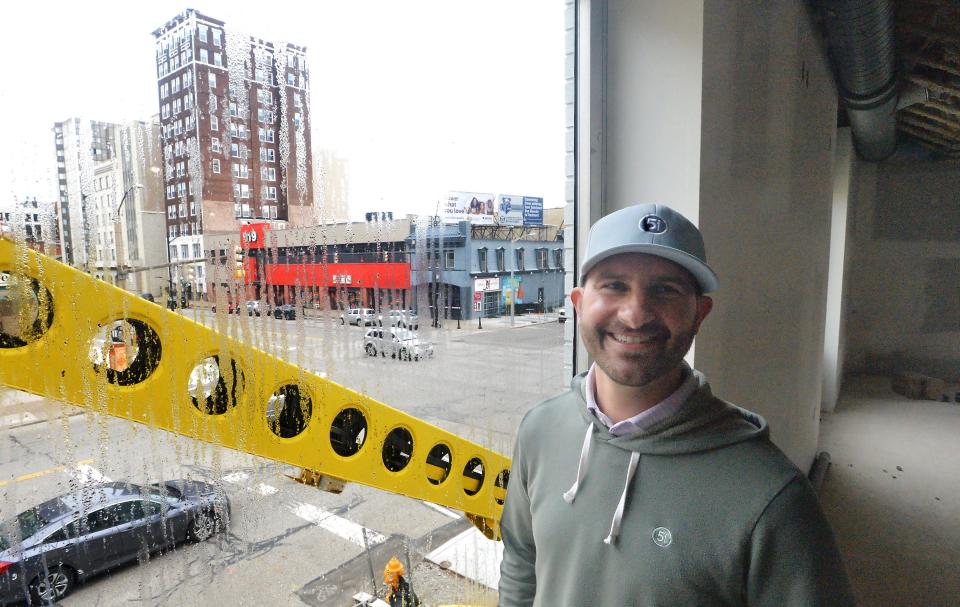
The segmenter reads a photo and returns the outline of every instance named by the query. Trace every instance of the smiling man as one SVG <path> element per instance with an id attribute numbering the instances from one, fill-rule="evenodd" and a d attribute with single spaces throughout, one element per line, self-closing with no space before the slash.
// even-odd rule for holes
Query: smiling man
<path id="1" fill-rule="evenodd" d="M 806 477 L 770 442 L 765 419 L 713 396 L 704 376 L 683 362 L 698 331 L 714 305 L 708 294 L 718 287 L 717 277 L 707 264 L 702 235 L 688 219 L 664 205 L 645 204 L 626 208 L 600 219 L 591 230 L 578 286 L 571 293 L 581 338 L 594 362 L 587 374 L 574 377 L 571 390 L 530 410 L 520 426 L 501 525 L 504 547 L 500 587 L 500 606 L 845 606 L 855 604 L 833 536 Z"/>

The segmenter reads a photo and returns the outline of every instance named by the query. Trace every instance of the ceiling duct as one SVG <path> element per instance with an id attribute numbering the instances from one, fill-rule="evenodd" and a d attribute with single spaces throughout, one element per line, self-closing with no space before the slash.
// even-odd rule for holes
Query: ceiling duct
<path id="1" fill-rule="evenodd" d="M 849 119 L 855 147 L 860 157 L 869 161 L 880 161 L 893 154 L 896 147 L 896 113 L 898 101 L 898 80 L 894 42 L 894 10 L 892 0 L 822 0 L 821 4 L 831 56 L 835 69 L 839 93 Z"/>

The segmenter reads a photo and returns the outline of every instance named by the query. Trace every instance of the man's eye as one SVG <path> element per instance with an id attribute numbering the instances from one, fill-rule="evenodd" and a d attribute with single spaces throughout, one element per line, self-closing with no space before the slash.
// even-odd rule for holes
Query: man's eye
<path id="1" fill-rule="evenodd" d="M 609 283 L 605 283 L 601 285 L 601 288 L 605 290 L 616 291 L 622 291 L 627 287 L 621 282 L 611 282 Z"/>
<path id="2" fill-rule="evenodd" d="M 659 295 L 666 295 L 679 294 L 680 291 L 675 287 L 671 285 L 655 285 L 652 290 L 655 293 Z"/>

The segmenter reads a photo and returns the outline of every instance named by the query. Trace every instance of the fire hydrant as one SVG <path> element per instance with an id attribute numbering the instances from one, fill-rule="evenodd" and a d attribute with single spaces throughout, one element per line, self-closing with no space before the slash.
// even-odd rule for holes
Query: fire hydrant
<path id="1" fill-rule="evenodd" d="M 405 571 L 403 565 L 395 555 L 389 561 L 384 570 L 384 583 L 388 588 L 386 600 L 391 607 L 418 607 L 422 604 L 419 599 L 411 589 L 409 584 L 403 577 Z"/>

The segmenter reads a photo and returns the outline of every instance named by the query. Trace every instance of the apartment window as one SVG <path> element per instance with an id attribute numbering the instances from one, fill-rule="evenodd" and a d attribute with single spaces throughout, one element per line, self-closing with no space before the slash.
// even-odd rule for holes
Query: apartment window
<path id="1" fill-rule="evenodd" d="M 201 248 L 200 244 L 198 243 L 193 243 L 192 245 L 193 253 L 193 257 L 198 259 L 202 257 Z"/>
<path id="2" fill-rule="evenodd" d="M 211 163 L 211 167 L 212 173 L 216 174 L 220 174 L 220 160 L 218 159 L 212 159 Z"/>
<path id="3" fill-rule="evenodd" d="M 197 212 L 196 211 L 196 202 L 192 200 L 189 204 L 190 216 L 196 216 Z"/>
<path id="4" fill-rule="evenodd" d="M 505 272 L 505 249 L 501 247 L 496 250 L 497 271 L 501 272 Z"/>
<path id="5" fill-rule="evenodd" d="M 229 104 L 229 113 L 231 117 L 237 117 L 239 116 L 237 103 L 234 101 L 230 101 Z"/>
<path id="6" fill-rule="evenodd" d="M 173 238 L 177 237 L 177 226 L 178 225 L 175 224 L 168 226 L 168 236 L 169 238 Z M 175 253 L 174 256 L 175 258 Z"/>
<path id="7" fill-rule="evenodd" d="M 169 83 L 163 83 L 165 84 L 161 85 L 160 92 L 161 99 L 165 98 L 170 95 L 169 94 Z"/>
<path id="8" fill-rule="evenodd" d="M 444 268 L 451 270 L 455 267 L 454 266 L 455 255 L 453 250 L 444 250 Z"/>
<path id="9" fill-rule="evenodd" d="M 178 93 L 180 90 L 180 82 L 179 78 L 173 78 L 170 82 L 171 89 L 171 93 L 174 94 Z"/>
<path id="10" fill-rule="evenodd" d="M 178 214 L 180 218 L 182 218 L 186 217 L 186 205 L 183 203 L 179 203 L 178 206 Z"/>
<path id="11" fill-rule="evenodd" d="M 198 31 L 199 39 L 203 42 L 208 42 L 208 27 L 204 25 L 198 25 Z"/>
<path id="12" fill-rule="evenodd" d="M 262 142 L 269 142 L 271 143 L 275 141 L 275 136 L 273 130 L 269 128 L 259 127 L 259 140 Z"/>
<path id="13" fill-rule="evenodd" d="M 219 52 L 214 52 L 213 56 L 214 62 L 213 60 L 214 65 L 221 67 L 223 66 L 222 58 L 222 54 Z"/>
<path id="14" fill-rule="evenodd" d="M 221 153 L 221 144 L 219 138 L 215 137 L 211 139 L 211 151 L 217 153 Z"/>
<path id="15" fill-rule="evenodd" d="M 183 75 L 183 85 L 184 89 L 189 88 L 192 84 L 192 71 L 186 71 Z"/>
<path id="16" fill-rule="evenodd" d="M 250 198 L 250 186 L 247 184 L 234 184 L 234 194 L 236 198 L 242 198 L 240 199 Z"/>
<path id="17" fill-rule="evenodd" d="M 302 125 L 302 114 L 299 112 L 295 112 L 294 115 L 294 124 L 297 129 L 300 129 Z"/>
<path id="18" fill-rule="evenodd" d="M 515 252 L 515 267 L 517 271 L 525 271 L 524 254 L 524 248 L 518 248 Z"/>
<path id="19" fill-rule="evenodd" d="M 265 198 L 268 200 L 276 200 L 277 196 L 277 188 L 274 186 L 268 186 L 266 190 Z"/>
<path id="20" fill-rule="evenodd" d="M 294 106 L 298 108 L 302 107 L 302 99 L 300 94 L 298 93 L 294 93 L 293 96 L 293 100 Z"/>
<path id="21" fill-rule="evenodd" d="M 296 78 L 295 74 L 291 73 L 287 73 L 287 84 L 292 86 L 296 84 Z"/>
<path id="22" fill-rule="evenodd" d="M 221 31 L 216 29 L 212 29 L 213 44 L 217 47 L 221 47 Z"/>
<path id="23" fill-rule="evenodd" d="M 201 48 L 199 52 L 199 56 L 200 62 L 205 63 L 209 63 L 209 59 L 208 52 L 206 49 Z"/>
<path id="24" fill-rule="evenodd" d="M 176 217 L 176 205 L 172 205 L 167 207 L 167 215 L 169 219 L 175 219 Z"/>
<path id="25" fill-rule="evenodd" d="M 548 257 L 548 250 L 545 248 L 536 249 L 537 269 L 545 269 L 549 268 Z"/>
<path id="26" fill-rule="evenodd" d="M 218 99 L 215 95 L 211 93 L 209 97 L 209 108 L 212 113 L 218 109 Z"/>
<path id="27" fill-rule="evenodd" d="M 553 250 L 554 258 L 554 267 L 558 269 L 563 269 L 563 251 L 564 250 L 560 249 Z"/>
<path id="28" fill-rule="evenodd" d="M 287 66 L 291 68 L 295 67 L 295 55 L 291 54 L 287 54 Z"/>
<path id="29" fill-rule="evenodd" d="M 266 162 L 275 162 L 275 150 L 270 148 L 260 148 L 260 160 Z"/>
<path id="30" fill-rule="evenodd" d="M 249 178 L 249 169 L 247 164 L 241 163 L 232 163 L 232 173 L 233 177 L 245 178 Z"/>
<path id="31" fill-rule="evenodd" d="M 186 259 L 188 258 L 189 254 L 189 248 L 187 244 L 181 244 L 180 247 L 181 258 Z"/>
<path id="32" fill-rule="evenodd" d="M 268 181 L 276 181 L 276 169 L 273 167 L 261 167 L 261 179 Z"/>
<path id="33" fill-rule="evenodd" d="M 257 89 L 257 99 L 260 104 L 265 105 L 271 105 L 272 101 L 271 95 L 269 90 L 265 89 Z"/>
<path id="34" fill-rule="evenodd" d="M 231 156 L 235 158 L 240 158 L 240 151 L 239 144 L 235 143 L 231 143 Z"/>
<path id="35" fill-rule="evenodd" d="M 216 74 L 212 70 L 208 70 L 208 83 L 210 89 L 214 89 L 217 85 L 217 78 Z"/>
<path id="36" fill-rule="evenodd" d="M 484 273 L 488 272 L 487 249 L 485 248 L 478 248 L 477 251 L 477 257 L 478 271 Z"/>
<path id="37" fill-rule="evenodd" d="M 216 115 L 211 115 L 210 120 L 210 129 L 213 131 L 219 131 L 219 121 Z"/>

